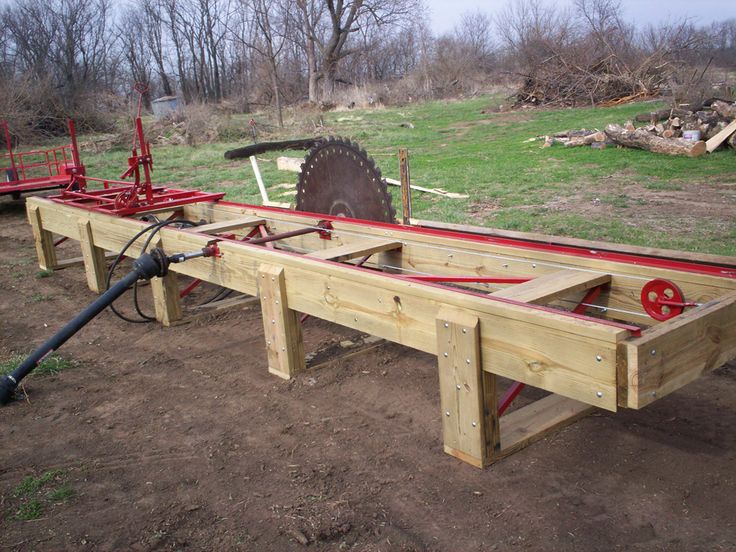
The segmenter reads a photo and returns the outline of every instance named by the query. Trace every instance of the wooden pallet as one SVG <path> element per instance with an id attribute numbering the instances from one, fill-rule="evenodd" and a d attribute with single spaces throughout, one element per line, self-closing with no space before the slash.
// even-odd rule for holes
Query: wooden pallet
<path id="1" fill-rule="evenodd" d="M 201 258 L 171 266 L 170 275 L 151 284 L 158 319 L 169 325 L 181 317 L 176 274 L 193 277 L 260 298 L 270 373 L 283 378 L 296 377 L 305 367 L 299 312 L 320 318 L 438 356 L 444 450 L 474 466 L 485 466 L 599 407 L 613 412 L 620 408 L 641 408 L 736 356 L 736 262 L 717 265 L 687 256 L 640 255 L 607 243 L 605 248 L 545 244 L 533 239 L 509 238 L 326 217 L 220 201 L 182 206 L 178 216 L 207 223 L 192 229 L 163 228 L 158 235 L 160 246 L 170 253 L 198 250 L 215 238 L 224 256 L 217 258 Z M 97 213 L 41 198 L 27 199 L 40 264 L 45 267 L 53 253 L 53 234 L 82 242 L 88 284 L 95 291 L 104 270 L 104 251 L 117 251 L 147 224 L 137 219 Z M 639 298 L 643 284 L 658 277 L 677 283 L 689 301 L 701 304 L 666 322 L 658 322 L 645 314 Z M 498 416 L 498 380 L 502 377 L 543 389 L 553 394 L 504 416 Z M 412 275 L 426 275 L 522 278 L 530 280 L 515 286 L 481 283 L 458 287 L 417 281 Z M 326 218 L 333 228 L 271 242 L 269 247 L 240 241 L 255 228 L 261 236 L 317 227 Z M 579 305 L 592 288 L 599 292 L 595 305 Z M 130 251 L 139 252 L 144 237 Z M 570 312 L 576 306 L 584 315 Z"/>

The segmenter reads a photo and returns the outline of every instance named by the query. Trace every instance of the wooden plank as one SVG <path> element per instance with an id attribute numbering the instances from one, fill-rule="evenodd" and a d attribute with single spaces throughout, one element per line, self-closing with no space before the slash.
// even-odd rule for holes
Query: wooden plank
<path id="1" fill-rule="evenodd" d="M 54 270 L 59 270 L 63 269 L 80 264 L 84 264 L 84 259 L 83 255 L 78 257 L 74 257 L 62 259 L 57 259 L 57 263 L 55 266 Z M 105 255 L 105 259 L 109 260 L 113 259 L 117 257 L 117 253 L 107 252 L 106 250 Z"/>
<path id="2" fill-rule="evenodd" d="M 79 227 L 80 244 L 85 268 L 86 277 L 89 289 L 95 293 L 102 293 L 106 288 L 107 267 L 106 266 L 106 254 L 104 250 L 95 246 L 91 223 L 86 219 L 80 219 L 78 223 Z"/>
<path id="3" fill-rule="evenodd" d="M 736 257 L 731 257 L 708 254 L 665 249 L 580 239 L 568 237 L 501 229 L 417 219 L 412 219 L 411 224 L 422 227 L 438 229 L 519 240 L 549 245 L 563 245 L 587 250 L 612 252 L 673 260 L 684 260 L 712 265 L 736 268 Z"/>
<path id="4" fill-rule="evenodd" d="M 490 295 L 532 303 L 542 303 L 590 289 L 611 282 L 611 275 L 568 270 L 561 270 L 520 284 L 513 285 L 493 293 Z"/>
<path id="5" fill-rule="evenodd" d="M 501 441 L 501 451 L 493 457 L 494 461 L 513 453 L 546 436 L 552 432 L 562 428 L 593 412 L 596 408 L 584 403 L 553 394 L 509 413 L 502 417 L 500 421 Z"/>
<path id="6" fill-rule="evenodd" d="M 260 295 L 264 328 L 264 334 L 266 338 L 269 372 L 282 378 L 289 379 L 306 368 L 301 325 L 299 319 L 299 313 L 289 308 L 285 281 L 284 268 L 273 265 L 261 264 L 258 270 L 259 291 Z"/>
<path id="7" fill-rule="evenodd" d="M 402 247 L 401 242 L 390 240 L 378 240 L 369 238 L 341 246 L 311 252 L 306 255 L 312 258 L 341 262 L 360 257 L 368 256 L 380 252 L 398 249 Z"/>
<path id="8" fill-rule="evenodd" d="M 182 309 L 177 276 L 175 272 L 169 271 L 163 278 L 157 277 L 151 279 L 150 281 L 153 298 L 156 319 L 165 326 L 170 326 L 183 318 Z"/>
<path id="9" fill-rule="evenodd" d="M 628 392 L 626 407 L 638 409 L 678 389 L 699 377 L 706 372 L 719 367 L 736 356 L 736 291 L 708 304 L 684 313 L 643 332 L 641 337 L 632 339 L 620 346 L 626 353 L 626 367 L 621 375 L 626 377 Z"/>
<path id="10" fill-rule="evenodd" d="M 481 359 L 479 319 L 462 311 L 442 309 L 436 318 L 438 362 L 444 446 L 445 452 L 482 469 L 500 446 L 495 383 L 496 376 L 483 371 Z"/>
<path id="11" fill-rule="evenodd" d="M 43 270 L 53 270 L 57 263 L 57 258 L 52 233 L 44 228 L 40 208 L 36 205 L 28 204 L 27 212 L 29 221 L 31 225 L 38 259 L 39 263 L 39 267 Z"/>
<path id="12" fill-rule="evenodd" d="M 727 139 L 736 131 L 736 119 L 727 126 L 722 130 L 708 140 L 707 139 L 706 146 L 707 152 L 712 152 L 716 149 Z"/>
<path id="13" fill-rule="evenodd" d="M 252 227 L 265 224 L 265 220 L 263 218 L 248 216 L 206 224 L 191 228 L 191 231 L 204 234 L 216 234 L 247 227 Z"/>

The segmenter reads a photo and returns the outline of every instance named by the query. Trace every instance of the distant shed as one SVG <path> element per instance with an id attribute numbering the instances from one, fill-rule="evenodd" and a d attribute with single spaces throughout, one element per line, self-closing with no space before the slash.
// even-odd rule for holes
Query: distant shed
<path id="1" fill-rule="evenodd" d="M 163 96 L 152 101 L 152 109 L 156 119 L 163 119 L 179 109 L 180 105 L 180 99 L 176 96 Z"/>

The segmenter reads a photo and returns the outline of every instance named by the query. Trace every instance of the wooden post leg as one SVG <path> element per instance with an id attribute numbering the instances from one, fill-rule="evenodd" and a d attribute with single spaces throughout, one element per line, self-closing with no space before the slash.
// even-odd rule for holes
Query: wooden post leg
<path id="1" fill-rule="evenodd" d="M 500 448 L 499 422 L 497 412 L 495 375 L 483 371 L 481 361 L 479 322 L 478 318 L 459 311 L 444 308 L 437 317 L 437 345 L 444 446 L 445 452 L 477 467 L 481 468 L 491 462 L 493 456 Z"/>
<path id="2" fill-rule="evenodd" d="M 55 251 L 52 233 L 43 229 L 40 211 L 38 206 L 29 206 L 28 213 L 28 218 L 31 225 L 34 238 L 40 268 L 44 270 L 52 270 L 56 267 L 57 263 L 56 251 Z"/>
<path id="3" fill-rule="evenodd" d="M 94 245 L 91 225 L 89 220 L 82 219 L 78 222 L 79 230 L 80 242 L 88 286 L 90 290 L 96 293 L 100 293 L 105 290 L 106 280 L 106 259 L 104 250 Z"/>
<path id="4" fill-rule="evenodd" d="M 151 279 L 150 283 L 153 296 L 155 313 L 156 319 L 165 326 L 170 326 L 183 317 L 177 276 L 174 272 L 170 272 L 162 278 L 156 277 Z"/>
<path id="5" fill-rule="evenodd" d="M 289 379 L 305 368 L 305 359 L 302 332 L 299 320 L 299 313 L 288 308 L 285 280 L 284 268 L 270 265 L 260 265 L 259 270 L 259 287 L 265 336 L 267 344 L 268 360 L 268 368 L 269 372 L 282 378 Z"/>

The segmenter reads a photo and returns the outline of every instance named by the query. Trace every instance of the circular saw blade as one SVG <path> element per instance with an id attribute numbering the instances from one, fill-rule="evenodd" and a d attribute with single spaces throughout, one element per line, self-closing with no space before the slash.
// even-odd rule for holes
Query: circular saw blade
<path id="1" fill-rule="evenodd" d="M 304 161 L 297 186 L 296 206 L 298 210 L 352 218 L 388 222 L 395 222 L 395 212 L 387 186 L 373 160 L 355 143 L 339 137 L 330 137 L 321 141 L 309 151 Z"/>

